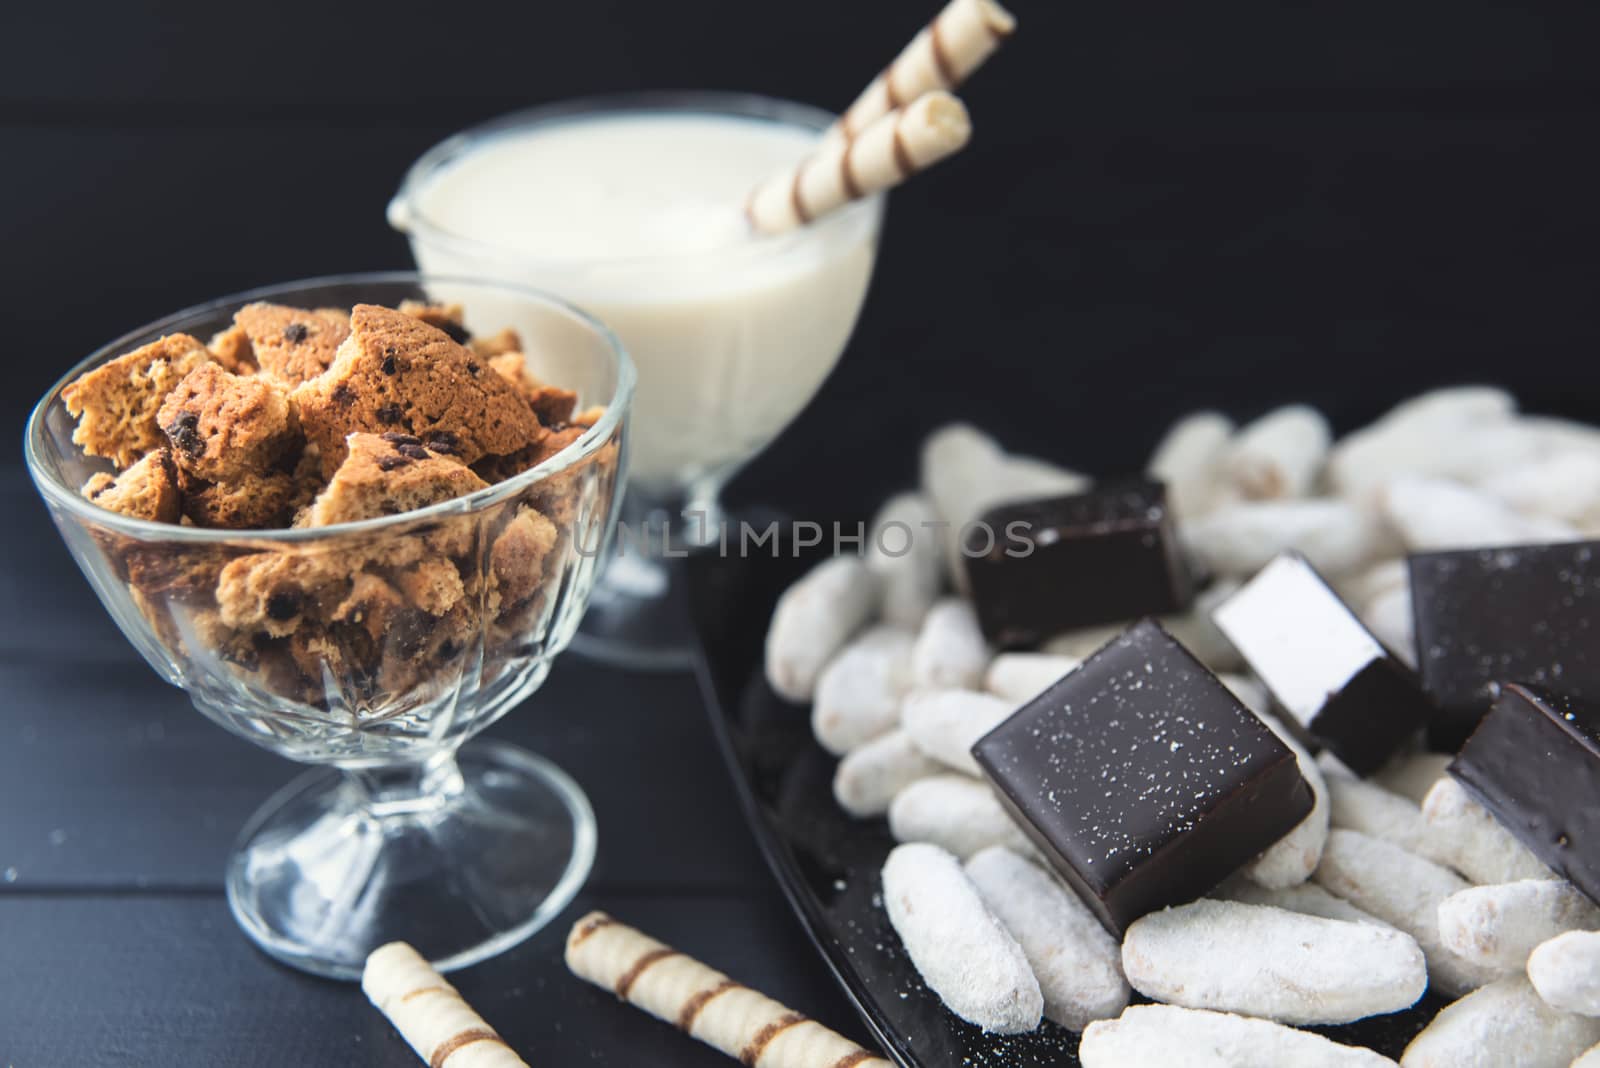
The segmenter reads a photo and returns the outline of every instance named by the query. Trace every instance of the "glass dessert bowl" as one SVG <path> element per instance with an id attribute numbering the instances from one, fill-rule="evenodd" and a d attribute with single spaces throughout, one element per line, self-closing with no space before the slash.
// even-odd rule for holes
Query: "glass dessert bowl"
<path id="1" fill-rule="evenodd" d="M 606 327 L 558 300 L 515 285 L 452 279 L 446 288 L 466 306 L 466 329 L 513 329 L 533 340 L 524 359 L 530 376 L 555 368 L 585 414 L 538 430 L 555 442 L 523 469 L 486 455 L 469 469 L 453 434 L 351 434 L 347 455 L 310 505 L 316 524 L 260 530 L 178 525 L 108 510 L 85 495 L 108 486 L 101 503 L 129 493 L 109 463 L 76 444 L 73 382 L 162 337 L 210 338 L 213 353 L 238 309 L 257 301 L 318 310 L 437 299 L 442 283 L 401 273 L 341 276 L 270 287 L 182 311 L 106 345 L 66 375 L 36 407 L 25 434 L 28 468 L 72 554 L 117 624 L 150 665 L 218 725 L 290 759 L 319 766 L 280 791 L 250 819 L 228 864 L 226 882 L 231 909 L 246 933 L 268 953 L 307 972 L 357 978 L 369 950 L 403 938 L 447 970 L 480 961 L 528 937 L 570 902 L 592 866 L 596 834 L 592 811 L 578 786 L 544 759 L 499 742 L 466 742 L 536 690 L 577 629 L 615 525 L 626 457 L 626 421 L 634 386 L 633 365 Z M 411 509 L 418 484 L 437 468 L 452 480 L 449 498 Z M 173 444 L 146 454 L 168 467 L 196 424 L 191 416 L 162 428 Z M 429 336 L 479 374 L 493 374 L 465 349 L 429 327 Z M 306 328 L 291 323 L 284 336 L 304 341 Z"/>
<path id="2" fill-rule="evenodd" d="M 846 349 L 873 275 L 886 197 L 875 194 L 787 234 L 753 234 L 743 210 L 752 187 L 810 154 L 834 116 L 813 107 L 750 94 L 707 92 L 645 92 L 564 102 L 508 115 L 456 134 L 418 158 L 389 207 L 389 222 L 406 236 L 423 272 L 503 278 L 555 291 L 613 326 L 639 368 L 640 386 L 633 422 L 634 451 L 619 538 L 576 642 L 579 652 L 635 667 L 683 667 L 692 661 L 681 555 L 690 547 L 716 543 L 724 518 L 718 498 L 727 481 L 792 422 L 820 388 Z"/>

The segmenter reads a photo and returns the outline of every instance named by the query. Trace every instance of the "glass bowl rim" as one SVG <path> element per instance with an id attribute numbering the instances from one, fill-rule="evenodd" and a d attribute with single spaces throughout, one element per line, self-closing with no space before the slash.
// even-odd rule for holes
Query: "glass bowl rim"
<path id="1" fill-rule="evenodd" d="M 193 305 L 134 329 L 100 347 L 72 367 L 50 387 L 31 412 L 25 428 L 24 453 L 30 476 L 48 503 L 73 514 L 77 520 L 92 522 L 137 540 L 213 544 L 263 543 L 288 544 L 315 542 L 342 536 L 375 533 L 421 521 L 467 515 L 495 506 L 596 453 L 610 439 L 626 418 L 638 380 L 635 366 L 616 334 L 593 315 L 543 289 L 488 278 L 403 271 L 382 271 L 326 275 L 257 287 Z M 603 417 L 572 443 L 531 469 L 472 493 L 423 508 L 364 520 L 307 528 L 241 529 L 192 527 L 135 518 L 103 508 L 84 497 L 79 489 L 63 484 L 43 460 L 46 412 L 70 382 L 90 369 L 125 353 L 138 338 L 164 333 L 187 319 L 256 301 L 288 295 L 311 288 L 405 283 L 463 285 L 502 290 L 565 314 L 595 332 L 616 360 L 616 384 Z"/>
<path id="2" fill-rule="evenodd" d="M 846 205 L 808 225 L 748 243 L 684 254 L 665 253 L 627 256 L 550 257 L 521 253 L 510 247 L 450 231 L 428 217 L 420 208 L 420 194 L 434 175 L 470 148 L 509 133 L 539 126 L 600 116 L 678 112 L 747 117 L 823 132 L 837 116 L 813 105 L 756 93 L 697 89 L 612 92 L 571 98 L 506 113 L 462 129 L 430 147 L 410 165 L 387 209 L 390 225 L 409 239 L 430 242 L 467 257 L 540 270 L 603 268 L 649 268 L 667 265 L 755 261 L 779 257 L 825 233 L 840 231 L 865 219 L 871 227 L 881 226 L 886 193 L 878 193 Z"/>

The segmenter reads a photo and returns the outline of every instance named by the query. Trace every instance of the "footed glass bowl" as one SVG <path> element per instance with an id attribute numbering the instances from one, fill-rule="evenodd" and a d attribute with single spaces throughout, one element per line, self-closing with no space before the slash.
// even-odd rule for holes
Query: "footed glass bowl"
<path id="1" fill-rule="evenodd" d="M 623 481 L 634 370 L 614 336 L 596 321 L 556 299 L 517 285 L 373 273 L 318 279 L 255 290 L 178 313 L 115 340 L 74 368 L 38 403 L 25 433 L 28 468 L 72 554 L 118 625 L 151 666 L 220 726 L 291 759 L 318 766 L 269 800 L 249 821 L 227 866 L 226 886 L 234 916 L 262 950 L 294 966 L 328 977 L 357 978 L 368 951 L 390 940 L 407 939 L 445 971 L 483 960 L 530 936 L 570 901 L 590 871 L 597 838 L 592 810 L 578 785 L 544 759 L 500 743 L 463 744 L 536 690 L 578 626 L 611 536 Z M 508 326 L 522 333 L 532 373 L 579 394 L 579 409 L 604 404 L 606 413 L 572 444 L 536 467 L 470 495 L 395 516 L 317 528 L 252 531 L 205 529 L 136 520 L 92 505 L 79 490 L 92 475 L 111 468 L 76 447 L 62 389 L 85 371 L 168 333 L 185 332 L 203 340 L 229 326 L 234 310 L 256 299 L 312 308 L 433 298 L 464 303 L 468 328 L 487 335 Z"/>

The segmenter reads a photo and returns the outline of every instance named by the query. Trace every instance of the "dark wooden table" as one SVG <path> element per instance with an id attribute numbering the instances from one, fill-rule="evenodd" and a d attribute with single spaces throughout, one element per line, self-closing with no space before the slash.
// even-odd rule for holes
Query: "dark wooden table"
<path id="1" fill-rule="evenodd" d="M 20 467 L 0 467 L 0 512 L 9 520 L 0 572 L 0 1029 L 0 1065 L 17 1068 L 159 1065 L 409 1065 L 420 1063 L 356 987 L 299 975 L 258 953 L 235 926 L 222 893 L 223 864 L 237 829 L 269 794 L 301 769 L 213 726 L 136 657 L 75 569 Z M 548 928 L 504 956 L 452 976 L 467 998 L 532 1065 L 713 1066 L 731 1062 L 569 975 L 560 958 L 571 919 L 594 907 L 604 909 L 837 1027 L 860 1030 L 773 884 L 740 816 L 692 676 L 605 671 L 568 654 L 539 693 L 488 732 L 552 758 L 586 787 L 601 830 L 596 868 L 578 900 Z"/>

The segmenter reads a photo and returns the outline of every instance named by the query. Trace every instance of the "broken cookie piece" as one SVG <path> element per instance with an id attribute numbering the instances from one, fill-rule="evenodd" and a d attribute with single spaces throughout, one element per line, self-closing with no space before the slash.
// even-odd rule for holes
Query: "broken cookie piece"
<path id="1" fill-rule="evenodd" d="M 460 573 L 450 560 L 433 557 L 418 562 L 395 576 L 396 584 L 411 604 L 433 616 L 441 616 L 460 603 L 465 593 Z"/>
<path id="2" fill-rule="evenodd" d="M 535 412 L 512 385 L 442 331 L 405 313 L 370 305 L 356 305 L 351 314 L 352 332 L 327 372 L 298 388 L 293 395 L 307 438 L 321 449 L 324 472 L 331 473 L 344 459 L 347 434 L 399 432 L 426 440 L 441 433 L 450 435 L 460 462 L 469 464 L 486 455 L 505 455 L 536 444 L 545 433 Z"/>
<path id="3" fill-rule="evenodd" d="M 380 434 L 353 433 L 343 444 L 346 456 L 322 492 L 309 508 L 305 525 L 320 526 L 357 521 L 419 509 L 486 488 L 488 484 L 456 460 L 429 450 L 417 436 L 394 432 Z"/>
<path id="4" fill-rule="evenodd" d="M 94 504 L 130 517 L 157 522 L 176 523 L 181 513 L 181 497 L 177 482 L 177 471 L 169 454 L 164 448 L 150 453 L 114 477 L 105 473 L 96 474 L 83 486 L 83 494 Z"/>
<path id="5" fill-rule="evenodd" d="M 216 363 L 207 362 L 194 369 L 168 394 L 156 417 L 172 448 L 174 460 L 186 474 L 210 482 L 228 482 L 263 473 L 289 450 L 297 438 L 298 424 L 283 388 L 260 376 L 245 377 L 229 373 Z"/>
<path id="6" fill-rule="evenodd" d="M 405 599 L 398 590 L 378 576 L 368 572 L 360 572 L 353 578 L 349 594 L 336 607 L 329 617 L 332 622 L 359 626 L 373 642 L 381 640 L 392 622 L 405 606 Z"/>
<path id="7" fill-rule="evenodd" d="M 258 371 L 248 333 L 237 322 L 226 329 L 213 335 L 206 345 L 213 359 L 226 370 L 235 374 L 250 375 Z"/>
<path id="8" fill-rule="evenodd" d="M 522 339 L 517 331 L 510 327 L 506 327 L 491 335 L 474 337 L 467 343 L 474 353 L 486 358 L 492 358 L 508 353 L 520 353 L 524 351 Z"/>
<path id="9" fill-rule="evenodd" d="M 459 344 L 469 344 L 471 336 L 464 323 L 464 307 L 459 303 L 427 302 L 415 300 L 405 300 L 400 303 L 398 310 L 443 331 Z"/>
<path id="10" fill-rule="evenodd" d="M 333 309 L 308 310 L 257 302 L 241 308 L 235 315 L 235 323 L 246 335 L 260 372 L 291 388 L 322 374 L 332 362 L 339 347 L 350 333 L 350 325 L 343 313 Z"/>
<path id="11" fill-rule="evenodd" d="M 554 456 L 579 439 L 588 428 L 577 424 L 573 424 L 558 430 L 552 430 L 544 434 L 538 442 L 526 448 L 507 455 L 486 456 L 473 464 L 473 469 L 492 484 L 509 479 L 529 470 Z"/>
<path id="12" fill-rule="evenodd" d="M 70 414 L 79 420 L 72 440 L 89 455 L 110 459 L 119 468 L 127 468 L 146 453 L 166 443 L 156 418 L 165 396 L 191 371 L 212 359 L 210 353 L 197 339 L 182 333 L 165 336 L 85 373 L 63 390 L 62 398 Z"/>
<path id="13" fill-rule="evenodd" d="M 545 559 L 556 544 L 560 532 L 550 520 L 532 508 L 522 507 L 496 538 L 491 549 L 491 565 L 503 604 L 509 606 L 517 604 L 532 594 L 538 587 L 544 571 Z"/>
<path id="14" fill-rule="evenodd" d="M 528 370 L 525 357 L 521 351 L 510 351 L 490 358 L 489 362 L 492 368 L 515 387 L 534 410 L 543 426 L 557 428 L 571 421 L 577 400 L 577 394 L 573 391 L 550 386 L 542 382 Z"/>
<path id="15" fill-rule="evenodd" d="M 244 473 L 224 482 L 212 483 L 193 481 L 188 484 L 183 500 L 183 513 L 198 526 L 235 529 L 270 529 L 287 527 L 294 516 L 300 497 L 300 490 L 292 474 L 281 471 L 270 471 L 265 473 Z"/>

